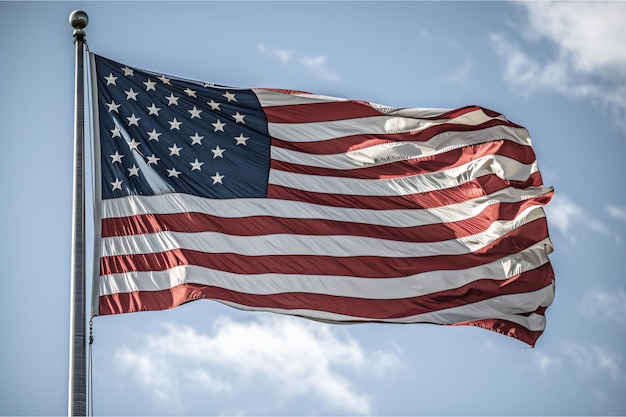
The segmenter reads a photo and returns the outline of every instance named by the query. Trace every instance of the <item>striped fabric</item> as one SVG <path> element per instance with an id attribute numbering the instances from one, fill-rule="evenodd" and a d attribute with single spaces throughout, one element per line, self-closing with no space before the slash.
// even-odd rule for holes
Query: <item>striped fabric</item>
<path id="1" fill-rule="evenodd" d="M 237 308 L 294 315 L 330 322 L 431 323 L 445 325 L 472 325 L 503 333 L 533 346 L 545 327 L 545 311 L 554 298 L 554 274 L 547 255 L 552 251 L 543 206 L 552 199 L 553 190 L 543 185 L 527 130 L 492 111 L 474 106 L 453 110 L 395 108 L 289 90 L 228 88 L 145 72 L 93 55 L 92 64 L 97 130 L 96 158 L 100 183 L 96 212 L 98 222 L 96 249 L 99 273 L 94 284 L 94 315 L 165 309 L 202 298 L 213 299 Z M 177 95 L 178 104 L 168 104 Z"/>

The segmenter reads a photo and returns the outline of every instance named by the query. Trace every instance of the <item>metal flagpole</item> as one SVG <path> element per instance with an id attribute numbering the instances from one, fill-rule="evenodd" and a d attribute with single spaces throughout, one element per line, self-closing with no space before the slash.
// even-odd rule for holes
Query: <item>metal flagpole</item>
<path id="1" fill-rule="evenodd" d="M 83 65 L 84 55 L 85 28 L 88 23 L 88 16 L 83 10 L 75 10 L 70 14 L 69 19 L 71 25 L 74 29 L 73 34 L 76 47 L 75 87 L 74 166 L 73 191 L 73 225 L 70 321 L 69 378 L 69 391 L 68 416 L 87 416 L 86 341 L 85 282 L 85 214 L 84 157 L 84 69 Z"/>

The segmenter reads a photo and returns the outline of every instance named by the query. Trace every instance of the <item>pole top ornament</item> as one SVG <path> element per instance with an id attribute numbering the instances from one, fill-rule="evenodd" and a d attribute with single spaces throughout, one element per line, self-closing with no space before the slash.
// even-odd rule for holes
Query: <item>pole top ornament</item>
<path id="1" fill-rule="evenodd" d="M 74 37 L 84 37 L 85 33 L 83 29 L 88 25 L 89 20 L 88 16 L 86 12 L 82 10 L 74 10 L 69 17 L 69 21 L 70 25 L 74 28 L 74 34 L 73 32 Z"/>

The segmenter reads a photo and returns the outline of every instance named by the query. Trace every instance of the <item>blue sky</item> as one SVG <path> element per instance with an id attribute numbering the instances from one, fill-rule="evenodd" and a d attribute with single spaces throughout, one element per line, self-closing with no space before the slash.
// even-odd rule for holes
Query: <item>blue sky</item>
<path id="1" fill-rule="evenodd" d="M 95 415 L 587 415 L 626 414 L 626 274 L 622 265 L 626 252 L 626 198 L 622 159 L 626 152 L 626 2 L 344 2 L 0 2 L 0 113 L 3 193 L 0 208 L 0 261 L 3 266 L 0 295 L 0 415 L 63 415 L 67 409 L 73 121 L 74 49 L 68 15 L 79 7 L 91 16 L 86 38 L 92 51 L 122 63 L 167 74 L 235 86 L 289 88 L 401 107 L 458 107 L 475 104 L 494 109 L 529 129 L 545 184 L 555 186 L 555 196 L 547 211 L 555 252 L 550 256 L 556 273 L 556 299 L 547 312 L 547 328 L 534 350 L 515 340 L 479 329 L 413 325 L 378 325 L 334 326 L 269 314 L 242 312 L 211 301 L 194 302 L 169 311 L 99 317 L 94 320 L 93 375 Z"/>

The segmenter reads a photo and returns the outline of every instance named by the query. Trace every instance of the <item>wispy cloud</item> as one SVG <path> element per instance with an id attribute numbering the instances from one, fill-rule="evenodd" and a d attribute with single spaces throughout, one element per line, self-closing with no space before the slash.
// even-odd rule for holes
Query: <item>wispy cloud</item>
<path id="1" fill-rule="evenodd" d="M 292 62 L 305 69 L 310 74 L 315 77 L 334 82 L 339 81 L 339 77 L 337 73 L 331 69 L 327 61 L 329 59 L 324 55 L 319 55 L 314 57 L 310 57 L 305 55 L 297 55 L 294 51 L 285 49 L 268 47 L 263 44 L 257 45 L 257 50 L 265 55 L 270 56 L 278 60 L 282 63 L 292 65 Z"/>
<path id="2" fill-rule="evenodd" d="M 518 4 L 526 10 L 528 19 L 524 32 L 524 39 L 515 39 L 503 34 L 493 34 L 490 39 L 500 56 L 505 60 L 505 78 L 526 93 L 539 89 L 555 90 L 570 97 L 588 99 L 604 105 L 614 113 L 616 122 L 622 127 L 626 129 L 626 47 L 626 33 L 623 29 L 623 23 L 626 19 L 626 2 L 523 2 Z M 540 56 L 533 54 L 534 42 L 547 41 L 557 48 L 551 57 Z M 529 41 L 532 45 L 523 47 L 524 41 Z"/>
<path id="3" fill-rule="evenodd" d="M 458 65 L 454 71 L 446 75 L 444 79 L 448 81 L 463 85 L 467 83 L 469 79 L 472 67 L 473 67 L 473 62 L 470 56 L 466 56 L 462 64 Z"/>
<path id="4" fill-rule="evenodd" d="M 541 372 L 546 373 L 550 371 L 554 368 L 560 366 L 562 362 L 560 357 L 553 356 L 549 355 L 540 351 L 536 351 L 534 358 L 535 363 Z"/>
<path id="5" fill-rule="evenodd" d="M 268 387 L 280 401 L 297 398 L 316 397 L 324 410 L 353 414 L 369 414 L 372 406 L 367 396 L 359 392 L 342 373 L 351 370 L 377 377 L 385 375 L 391 370 L 400 366 L 401 362 L 396 353 L 379 351 L 367 352 L 354 340 L 342 336 L 329 326 L 288 317 L 269 316 L 259 320 L 247 322 L 236 322 L 226 318 L 218 318 L 212 335 L 203 334 L 190 327 L 164 323 L 159 334 L 145 334 L 139 346 L 119 348 L 113 359 L 122 371 L 129 374 L 161 404 L 176 403 L 188 385 L 206 394 L 215 393 L 227 395 L 247 384 Z M 255 413 L 255 403 L 242 405 L 244 413 Z M 186 410 L 174 410 L 180 413 Z"/>
<path id="6" fill-rule="evenodd" d="M 557 193 L 551 203 L 545 209 L 547 214 L 550 227 L 554 228 L 570 239 L 570 241 L 576 241 L 576 236 L 582 235 L 584 231 L 608 235 L 610 231 L 608 227 L 573 201 L 566 195 Z"/>
<path id="7" fill-rule="evenodd" d="M 533 355 L 534 368 L 540 372 L 543 377 L 550 377 L 557 373 L 575 371 L 588 380 L 590 384 L 600 381 L 610 381 L 617 386 L 622 386 L 626 384 L 626 369 L 624 369 L 624 355 L 620 350 L 616 350 L 609 346 L 596 344 L 589 344 L 569 341 L 561 343 L 555 351 L 549 352 L 538 350 L 534 350 L 529 353 Z"/>
<path id="8" fill-rule="evenodd" d="M 626 326 L 626 292 L 621 289 L 614 291 L 608 292 L 597 290 L 593 290 L 587 293 L 584 298 L 581 307 L 583 314 L 589 317 L 597 317 L 603 319 L 612 321 L 622 326 Z"/>
<path id="9" fill-rule="evenodd" d="M 565 353 L 573 362 L 577 368 L 586 374 L 591 376 L 601 374 L 608 374 L 613 382 L 622 383 L 626 381 L 626 375 L 622 368 L 623 356 L 609 347 L 604 347 L 596 345 L 588 346 L 575 343 L 570 343 L 565 346 Z"/>
<path id="10" fill-rule="evenodd" d="M 174 403 L 177 398 L 176 389 L 176 380 L 163 372 L 159 358 L 152 355 L 148 355 L 134 351 L 125 346 L 115 352 L 115 362 L 119 366 L 123 373 L 130 372 L 136 377 L 143 386 L 150 387 L 152 394 L 156 400 L 162 403 Z"/>
<path id="11" fill-rule="evenodd" d="M 328 67 L 327 60 L 326 56 L 321 55 L 314 57 L 309 57 L 305 56 L 301 58 L 300 63 L 313 74 L 317 77 L 331 81 L 338 81 L 339 79 L 338 75 Z"/>
<path id="12" fill-rule="evenodd" d="M 623 47 L 626 42 L 626 33 L 623 29 L 624 19 L 626 15 L 626 5 L 619 2 L 526 2 L 521 3 L 527 10 L 529 14 L 529 21 L 533 28 L 538 34 L 551 40 L 559 46 L 560 52 L 567 60 L 573 64 L 576 70 L 589 73 L 598 71 L 607 76 L 615 75 L 624 76 L 621 72 L 626 65 L 626 48 Z"/>
<path id="13" fill-rule="evenodd" d="M 613 217 L 619 220 L 626 220 L 626 207 L 620 207 L 609 205 L 607 209 L 608 209 L 609 214 Z"/>
<path id="14" fill-rule="evenodd" d="M 293 55 L 293 51 L 279 48 L 269 48 L 262 44 L 257 45 L 257 50 L 262 53 L 266 55 L 271 56 L 277 59 L 283 63 L 283 64 L 287 64 L 290 60 Z"/>

